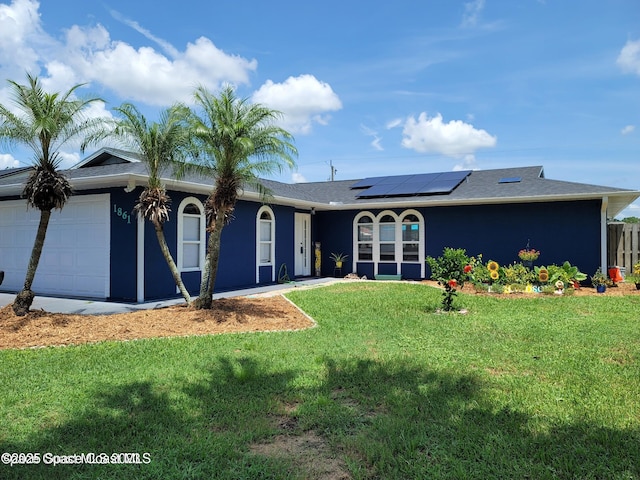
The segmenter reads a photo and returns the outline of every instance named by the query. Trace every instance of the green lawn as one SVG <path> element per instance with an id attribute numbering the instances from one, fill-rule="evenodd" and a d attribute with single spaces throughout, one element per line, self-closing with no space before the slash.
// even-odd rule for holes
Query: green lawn
<path id="1" fill-rule="evenodd" d="M 436 314 L 441 292 L 415 283 L 356 282 L 292 292 L 287 296 L 317 321 L 320 327 L 300 332 L 229 335 L 140 341 L 0 352 L 0 453 L 40 453 L 40 465 L 9 466 L 0 462 L 0 479 L 59 479 L 306 478 L 337 478 L 346 471 L 354 478 L 489 478 L 640 479 L 640 297 L 565 297 L 507 298 L 459 295 L 456 303 L 468 309 L 468 314 Z M 45 465 L 44 454 L 69 455 L 91 452 L 149 454 L 149 463 L 121 465 Z M 271 441 L 283 446 L 279 455 L 263 446 Z M 338 465 L 324 474 L 312 464 Z M 306 448 L 295 439 L 307 439 Z"/>

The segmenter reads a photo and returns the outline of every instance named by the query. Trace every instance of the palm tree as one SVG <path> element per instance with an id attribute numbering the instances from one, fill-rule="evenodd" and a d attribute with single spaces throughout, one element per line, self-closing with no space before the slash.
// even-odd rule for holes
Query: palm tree
<path id="1" fill-rule="evenodd" d="M 116 127 L 110 135 L 117 138 L 128 148 L 138 153 L 147 167 L 148 181 L 134 208 L 137 214 L 150 221 L 154 226 L 159 245 L 175 282 L 188 305 L 192 300 L 185 286 L 166 242 L 163 227 L 169 216 L 171 200 L 161 179 L 162 173 L 172 166 L 175 174 L 182 170 L 176 167 L 184 163 L 186 153 L 190 144 L 190 139 L 185 121 L 188 116 L 188 109 L 176 105 L 161 112 L 160 121 L 149 124 L 143 114 L 132 104 L 126 103 L 114 109 L 123 117 L 116 122 Z"/>
<path id="2" fill-rule="evenodd" d="M 196 105 L 202 113 L 201 117 L 196 114 L 192 117 L 192 135 L 199 149 L 202 162 L 213 174 L 214 186 L 206 204 L 209 237 L 199 296 L 194 305 L 198 308 L 211 308 L 212 294 L 215 283 L 220 254 L 220 243 L 223 227 L 233 219 L 232 214 L 241 191 L 246 186 L 253 186 L 264 196 L 269 193 L 259 181 L 259 175 L 269 175 L 286 167 L 293 168 L 295 164 L 294 158 L 297 154 L 292 135 L 274 124 L 281 114 L 264 106 L 237 97 L 232 87 L 226 86 L 217 97 L 202 87 L 197 88 L 194 95 Z"/>
<path id="3" fill-rule="evenodd" d="M 23 195 L 27 201 L 27 205 L 40 210 L 40 220 L 27 270 L 23 288 L 18 294 L 13 304 L 13 310 L 19 316 L 25 315 L 29 310 L 35 294 L 31 289 L 41 255 L 52 210 L 57 209 L 61 210 L 72 193 L 71 185 L 66 177 L 58 170 L 61 162 L 60 149 L 66 144 L 78 139 L 82 140 L 81 148 L 82 152 L 90 142 L 91 135 L 104 128 L 104 120 L 99 118 L 87 118 L 84 113 L 91 104 L 102 100 L 96 97 L 78 98 L 75 91 L 84 84 L 77 84 L 64 93 L 50 93 L 43 90 L 38 78 L 27 74 L 27 85 L 22 85 L 8 79 L 13 97 L 13 110 L 6 106 L 0 104 L 0 141 L 12 146 L 20 144 L 26 146 L 33 153 L 33 167 L 23 190 Z"/>

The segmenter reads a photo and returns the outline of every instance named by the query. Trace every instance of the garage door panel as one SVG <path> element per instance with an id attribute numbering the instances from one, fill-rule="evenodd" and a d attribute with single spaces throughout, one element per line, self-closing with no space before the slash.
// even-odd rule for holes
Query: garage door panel
<path id="1" fill-rule="evenodd" d="M 93 276 L 74 276 L 74 291 L 77 292 L 77 296 L 91 296 L 92 292 L 104 287 L 102 280 Z"/>
<path id="2" fill-rule="evenodd" d="M 109 194 L 72 196 L 62 211 L 56 211 L 52 213 L 42 254 L 32 289 L 38 294 L 51 294 L 105 298 L 109 296 L 109 259 L 110 237 Z M 0 236 L 0 269 L 5 270 L 5 280 L 0 288 L 4 290 L 21 290 L 39 221 L 40 212 L 32 209 L 27 210 L 24 201 L 0 202 L 0 224 L 2 232 Z"/>

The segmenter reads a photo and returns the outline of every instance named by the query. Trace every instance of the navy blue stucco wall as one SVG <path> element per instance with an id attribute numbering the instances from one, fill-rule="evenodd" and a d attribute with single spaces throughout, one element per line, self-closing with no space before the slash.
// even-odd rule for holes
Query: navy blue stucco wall
<path id="1" fill-rule="evenodd" d="M 292 280 L 294 277 L 294 248 L 297 248 L 294 244 L 295 220 L 295 209 L 291 207 L 277 206 L 271 206 L 276 219 L 276 229 L 275 236 L 276 240 L 275 251 L 275 260 L 274 264 L 276 279 L 277 280 L 280 267 L 284 264 L 287 268 L 288 275 Z"/>
<path id="2" fill-rule="evenodd" d="M 161 251 L 154 226 L 151 222 L 145 221 L 144 233 L 145 255 L 144 269 L 145 273 L 145 299 L 149 300 L 180 296 L 176 291 L 176 286 L 165 259 Z M 167 191 L 172 200 L 169 221 L 165 222 L 163 232 L 173 260 L 177 263 L 177 242 L 178 238 L 177 225 L 177 214 L 181 201 L 188 197 L 198 198 L 204 204 L 206 196 L 174 191 Z M 199 293 L 200 281 L 201 277 L 200 272 L 183 272 L 182 279 L 189 293 L 193 295 Z M 139 192 L 134 197 L 137 199 Z"/>
<path id="3" fill-rule="evenodd" d="M 426 226 L 426 255 L 440 256 L 444 247 L 464 248 L 469 255 L 483 254 L 484 261 L 492 259 L 501 264 L 508 264 L 519 261 L 516 253 L 530 242 L 530 247 L 542 251 L 536 265 L 560 264 L 567 260 L 586 274 L 593 273 L 599 264 L 600 252 L 600 201 L 582 201 L 576 202 L 535 203 L 499 205 L 444 207 L 423 210 Z"/>
<path id="4" fill-rule="evenodd" d="M 139 188 L 130 193 L 126 193 L 123 188 L 109 189 L 111 203 L 110 207 L 111 225 L 110 280 L 110 299 L 123 301 L 135 301 L 137 297 L 136 285 L 137 279 L 137 255 L 136 251 L 137 239 L 137 220 L 133 208 L 142 189 Z"/>
<path id="5" fill-rule="evenodd" d="M 256 230 L 257 214 L 262 205 L 256 202 L 240 201 L 236 205 L 233 222 L 224 227 L 222 235 L 219 268 L 216 280 L 215 291 L 222 291 L 235 288 L 247 287 L 256 284 Z M 260 267 L 259 283 L 272 283 L 272 268 L 277 279 L 279 265 L 286 264 L 291 277 L 293 274 L 294 208 L 274 205 L 271 206 L 275 219 L 275 260 L 272 267 Z"/>
<path id="6" fill-rule="evenodd" d="M 321 242 L 321 276 L 334 276 L 334 263 L 330 258 L 331 253 L 343 253 L 349 255 L 347 261 L 343 263 L 342 276 L 352 272 L 353 258 L 353 220 L 359 211 L 348 211 L 317 211 L 313 218 L 313 238 L 314 242 Z"/>
<path id="7" fill-rule="evenodd" d="M 103 193 L 108 191 L 111 196 L 111 260 L 110 264 L 111 286 L 110 300 L 136 301 L 137 295 L 137 220 L 132 210 L 143 188 L 139 187 L 127 194 L 123 188 L 93 191 L 89 193 Z M 221 253 L 215 291 L 219 291 L 250 286 L 256 284 L 256 215 L 262 203 L 241 201 L 236 206 L 233 221 L 223 229 Z M 144 248 L 145 300 L 177 297 L 175 284 L 159 247 L 155 230 L 152 224 L 146 220 L 144 227 Z M 271 283 L 272 269 L 276 278 L 280 264 L 286 264 L 291 277 L 293 272 L 294 209 L 290 207 L 272 206 L 276 221 L 275 260 L 273 269 L 269 267 L 261 269 L 260 282 Z M 206 196 L 173 191 L 169 191 L 172 203 L 169 221 L 164 224 L 165 238 L 173 258 L 177 261 L 177 211 L 182 199 L 193 195 L 204 203 Z M 198 294 L 201 276 L 199 272 L 183 272 L 182 277 L 186 287 L 192 295 Z"/>
<path id="8" fill-rule="evenodd" d="M 506 265 L 518 261 L 517 252 L 530 242 L 530 246 L 543 252 L 536 264 L 560 264 L 567 260 L 587 274 L 593 273 L 600 263 L 600 201 L 588 201 L 489 205 L 418 208 L 425 220 L 426 256 L 440 256 L 445 247 L 464 248 L 469 255 L 483 254 L 485 260 L 492 259 Z M 316 241 L 322 242 L 322 275 L 333 276 L 333 264 L 329 259 L 330 252 L 343 252 L 349 254 L 349 260 L 343 269 L 343 274 L 350 273 L 353 257 L 353 219 L 361 210 L 318 212 L 316 216 Z M 417 278 L 419 265 L 402 264 L 401 269 L 404 278 Z M 357 273 L 371 278 L 373 267 L 372 263 L 358 262 Z M 378 265 L 380 273 L 395 271 L 395 264 L 382 264 Z M 382 210 L 367 210 L 375 216 Z M 399 215 L 404 209 L 392 209 Z M 431 274 L 427 268 L 427 278 Z"/>

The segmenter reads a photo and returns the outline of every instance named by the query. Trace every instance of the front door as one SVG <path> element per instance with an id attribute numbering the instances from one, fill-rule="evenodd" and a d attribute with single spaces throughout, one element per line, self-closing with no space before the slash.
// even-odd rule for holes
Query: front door
<path id="1" fill-rule="evenodd" d="M 295 265 L 294 272 L 295 276 L 309 276 L 311 273 L 311 242 L 310 240 L 311 218 L 310 214 L 299 213 L 295 213 L 295 233 L 294 237 L 295 259 Z"/>

